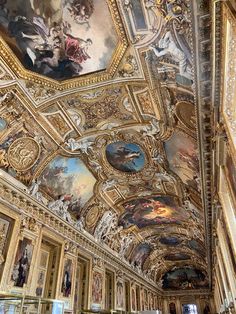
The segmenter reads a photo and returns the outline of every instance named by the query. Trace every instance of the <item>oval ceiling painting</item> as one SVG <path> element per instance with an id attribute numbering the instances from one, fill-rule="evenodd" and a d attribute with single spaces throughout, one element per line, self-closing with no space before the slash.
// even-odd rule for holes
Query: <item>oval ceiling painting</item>
<path id="1" fill-rule="evenodd" d="M 106 147 L 106 157 L 111 166 L 120 171 L 131 173 L 135 173 L 140 171 L 144 168 L 145 162 L 145 155 L 143 151 L 140 146 L 134 143 L 127 143 L 122 141 L 118 141 L 110 144 Z"/>
<path id="2" fill-rule="evenodd" d="M 170 261 L 176 261 L 189 260 L 190 258 L 190 256 L 184 253 L 169 253 L 171 254 L 166 254 L 164 257 L 165 260 Z"/>
<path id="3" fill-rule="evenodd" d="M 171 236 L 166 236 L 168 237 L 161 237 L 159 240 L 160 243 L 164 245 L 171 246 L 175 246 L 179 245 L 182 241 L 179 238 Z"/>
<path id="4" fill-rule="evenodd" d="M 173 197 L 169 196 L 151 196 L 153 197 L 141 198 L 129 201 L 124 203 L 123 206 L 125 210 L 121 216 L 119 220 L 119 225 L 123 226 L 124 228 L 128 228 L 134 225 L 141 228 L 163 224 L 180 224 L 188 218 L 188 214 L 183 209 L 179 207 L 176 201 Z"/>
<path id="5" fill-rule="evenodd" d="M 80 75 L 106 69 L 109 64 L 117 44 L 118 40 L 110 11 L 106 0 L 43 0 L 39 1 L 33 0 L 8 0 L 6 1 L 1 1 L 2 12 L 0 21 L 1 35 L 11 48 L 15 54 L 20 60 L 25 68 L 50 78 L 58 80 L 69 79 Z"/>

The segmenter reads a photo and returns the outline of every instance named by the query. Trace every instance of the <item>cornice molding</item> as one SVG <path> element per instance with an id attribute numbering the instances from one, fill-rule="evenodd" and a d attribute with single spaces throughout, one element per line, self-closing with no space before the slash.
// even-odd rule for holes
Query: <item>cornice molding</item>
<path id="1" fill-rule="evenodd" d="M 198 146 L 200 155 L 201 167 L 202 195 L 202 201 L 206 217 L 205 224 L 206 244 L 208 248 L 208 265 L 209 283 L 211 288 L 212 274 L 211 266 L 212 264 L 212 217 L 213 195 L 212 172 L 213 174 L 212 145 L 212 120 L 213 116 L 212 97 L 212 58 L 211 51 L 212 47 L 211 30 L 212 21 L 210 13 L 211 7 L 211 3 L 203 0 L 192 2 L 192 15 L 195 29 L 193 31 L 194 36 L 193 49 L 193 56 L 195 75 L 194 95 L 198 121 Z"/>

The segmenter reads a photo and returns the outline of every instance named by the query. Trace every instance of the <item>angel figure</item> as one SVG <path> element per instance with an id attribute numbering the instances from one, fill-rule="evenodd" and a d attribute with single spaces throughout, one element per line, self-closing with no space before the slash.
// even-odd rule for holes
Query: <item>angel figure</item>
<path id="1" fill-rule="evenodd" d="M 104 182 L 103 183 L 103 190 L 105 191 L 111 188 L 115 185 L 117 184 L 117 180 L 113 178 L 114 179 L 109 179 Z"/>
<path id="2" fill-rule="evenodd" d="M 179 63 L 179 74 L 183 76 L 190 80 L 193 80 L 192 70 L 190 65 L 189 64 L 188 59 L 184 52 L 180 49 L 177 46 L 170 31 L 167 31 L 163 38 L 162 37 L 159 41 L 159 47 L 156 47 L 156 45 L 151 45 L 150 47 L 158 58 L 166 55 L 170 55 L 173 60 Z"/>
<path id="3" fill-rule="evenodd" d="M 77 150 L 81 150 L 84 153 L 89 154 L 88 149 L 91 149 L 93 144 L 93 142 L 88 140 L 81 141 L 77 141 L 73 138 L 70 138 L 66 143 L 66 145 L 70 148 L 72 152 Z"/>
<path id="4" fill-rule="evenodd" d="M 156 139 L 155 136 L 160 133 L 160 128 L 159 121 L 157 119 L 153 118 L 152 118 L 150 122 L 151 125 L 150 125 L 143 127 L 141 131 L 144 136 L 147 136 L 153 138 L 154 140 Z"/>
<path id="5" fill-rule="evenodd" d="M 76 221 L 75 226 L 76 228 L 80 230 L 80 231 L 84 229 L 85 224 L 85 220 L 84 217 L 82 217 Z"/>
<path id="6" fill-rule="evenodd" d="M 90 58 L 88 51 L 89 46 L 91 46 L 93 42 L 92 41 L 89 37 L 85 40 L 78 38 L 74 37 L 71 35 L 67 33 L 66 35 L 65 44 L 65 53 L 68 59 L 78 64 L 80 64 Z M 82 71 L 82 67 L 81 65 L 81 69 Z"/>
<path id="7" fill-rule="evenodd" d="M 36 180 L 33 180 L 31 185 L 28 189 L 28 193 L 33 197 L 37 199 L 39 201 L 44 203 L 42 194 L 39 190 L 40 184 L 41 184 L 41 180 L 34 179 Z"/>
<path id="8" fill-rule="evenodd" d="M 94 10 L 94 7 L 93 0 L 74 0 L 71 5 L 68 9 L 69 13 L 76 23 L 81 24 L 86 24 L 87 26 L 87 30 L 90 26 L 89 23 L 89 19 L 91 16 Z"/>

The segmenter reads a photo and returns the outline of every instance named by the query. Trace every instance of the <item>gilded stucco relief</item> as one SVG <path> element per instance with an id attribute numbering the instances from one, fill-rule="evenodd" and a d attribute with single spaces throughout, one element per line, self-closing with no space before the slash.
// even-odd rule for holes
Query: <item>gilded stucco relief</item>
<path id="1" fill-rule="evenodd" d="M 59 9 L 49 16 L 40 16 L 41 7 L 36 7 L 29 1 L 24 9 L 19 7 L 22 1 L 8 1 L 3 9 L 6 14 L 5 21 L 0 20 L 2 36 L 0 48 L 9 68 L 2 67 L 2 76 L 6 83 L 0 90 L 0 167 L 25 184 L 25 188 L 32 197 L 76 229 L 90 234 L 96 242 L 110 250 L 132 269 L 164 289 L 175 289 L 177 280 L 182 279 L 177 289 L 204 289 L 208 287 L 208 281 L 204 226 L 205 218 L 201 199 L 200 158 L 198 148 L 197 111 L 194 104 L 193 28 L 191 22 L 191 1 L 132 1 L 101 1 L 100 8 L 97 1 L 87 1 L 83 12 L 74 1 L 60 1 L 65 4 L 63 11 Z M 101 8 L 109 27 L 96 27 L 96 17 L 101 18 Z M 101 288 L 93 288 L 94 303 L 101 303 Z M 102 280 L 99 272 L 94 272 L 94 281 Z M 57 58 L 57 51 L 63 54 L 63 58 Z M 11 68 L 15 75 L 14 84 L 12 80 Z M 102 44 L 98 43 L 98 36 L 102 36 Z M 68 293 L 62 287 L 61 294 Z M 123 303 L 118 299 L 119 308 Z M 17 24 L 22 26 L 16 30 Z"/>

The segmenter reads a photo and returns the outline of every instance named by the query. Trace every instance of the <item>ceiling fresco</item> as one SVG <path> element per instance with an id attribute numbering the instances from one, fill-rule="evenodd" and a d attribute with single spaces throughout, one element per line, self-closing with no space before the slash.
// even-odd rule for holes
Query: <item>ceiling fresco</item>
<path id="1" fill-rule="evenodd" d="M 71 158 L 58 156 L 50 162 L 41 174 L 39 178 L 42 191 L 48 194 L 52 199 L 56 199 L 63 195 L 66 200 L 70 201 L 69 205 L 68 210 L 73 213 L 78 214 L 80 210 L 93 195 L 93 188 L 96 180 L 93 176 L 89 171 L 81 159 L 77 158 Z M 68 193 L 65 196 L 65 191 Z"/>
<path id="2" fill-rule="evenodd" d="M 8 44 L 24 66 L 25 68 L 50 78 L 57 80 L 69 79 L 81 75 L 106 69 L 110 62 L 118 41 L 117 36 L 112 20 L 108 5 L 105 1 L 93 0 L 72 0 L 50 1 L 12 1 L 8 0 L 3 2 L 2 7 L 2 13 L 0 23 L 2 35 Z"/>
<path id="3" fill-rule="evenodd" d="M 208 272 L 207 237 L 205 231 L 206 217 L 202 200 L 203 185 L 201 175 L 199 147 L 198 111 L 195 102 L 195 75 L 194 32 L 198 32 L 191 23 L 194 19 L 193 0 L 164 1 L 140 0 L 113 1 L 87 0 L 32 1 L 6 0 L 0 4 L 0 78 L 0 167 L 24 184 L 27 191 L 38 202 L 76 228 L 84 232 L 117 256 L 143 277 L 154 282 L 162 289 L 207 289 L 210 279 Z"/>
<path id="4" fill-rule="evenodd" d="M 188 219 L 188 215 L 185 210 L 178 206 L 173 198 L 165 195 L 166 196 L 159 196 L 137 199 L 127 202 L 123 205 L 124 207 L 124 212 L 120 218 L 119 223 L 121 225 L 125 228 L 129 228 L 130 226 L 135 225 L 140 229 L 146 227 L 154 225 L 171 224 L 181 224 L 181 221 Z"/>
<path id="5" fill-rule="evenodd" d="M 201 271 L 197 269 L 191 268 L 180 268 L 173 271 L 171 271 L 165 274 L 163 278 L 163 287 L 166 289 L 186 289 L 203 288 L 208 285 L 207 284 L 207 280 L 205 274 Z"/>
<path id="6" fill-rule="evenodd" d="M 106 146 L 106 156 L 107 160 L 110 164 L 112 166 L 116 169 L 125 172 L 129 172 L 134 173 L 139 171 L 142 170 L 145 164 L 145 156 L 143 151 L 140 146 L 134 143 L 127 143 L 123 142 L 118 142 L 112 143 Z"/>

